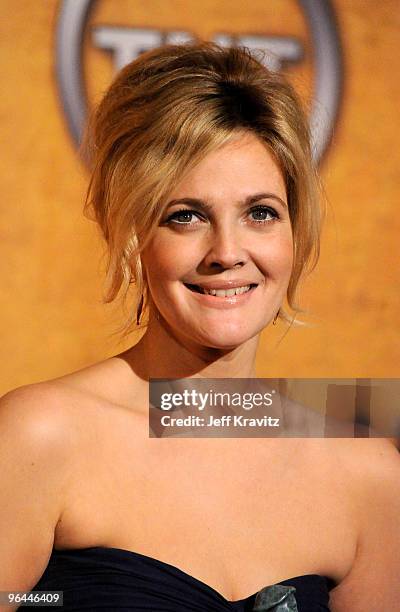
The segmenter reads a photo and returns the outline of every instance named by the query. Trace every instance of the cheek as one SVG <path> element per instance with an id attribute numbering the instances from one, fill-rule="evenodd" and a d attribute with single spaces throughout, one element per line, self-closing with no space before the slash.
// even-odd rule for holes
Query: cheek
<path id="1" fill-rule="evenodd" d="M 283 273 L 286 271 L 290 276 L 293 266 L 294 257 L 293 248 L 293 241 L 291 235 L 290 238 L 285 239 L 281 245 L 280 255 L 278 256 L 278 260 L 277 264 L 281 268 Z"/>
<path id="2" fill-rule="evenodd" d="M 142 259 L 150 285 L 159 287 L 167 283 L 181 278 L 189 270 L 193 264 L 190 251 L 178 240 L 174 240 L 161 237 L 155 239 L 143 254 Z"/>
<path id="3" fill-rule="evenodd" d="M 266 277 L 277 281 L 281 280 L 285 282 L 289 279 L 293 265 L 293 243 L 291 235 L 285 236 L 278 236 L 261 245 L 259 251 L 258 264 Z"/>

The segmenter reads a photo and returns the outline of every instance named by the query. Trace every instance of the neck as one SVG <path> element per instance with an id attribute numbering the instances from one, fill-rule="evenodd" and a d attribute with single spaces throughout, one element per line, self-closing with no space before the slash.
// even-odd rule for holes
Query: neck
<path id="1" fill-rule="evenodd" d="M 170 379 L 195 377 L 208 378 L 256 378 L 255 360 L 259 339 L 258 335 L 250 339 L 245 343 L 237 347 L 229 349 L 223 349 L 201 346 L 186 338 L 178 337 L 165 320 L 150 316 L 148 328 L 141 340 L 125 353 L 125 358 L 139 377 L 146 381 L 152 378 L 170 378 Z"/>

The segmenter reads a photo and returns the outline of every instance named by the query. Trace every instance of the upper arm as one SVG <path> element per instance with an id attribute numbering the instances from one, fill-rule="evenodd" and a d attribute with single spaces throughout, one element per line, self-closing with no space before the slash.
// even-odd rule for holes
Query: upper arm
<path id="1" fill-rule="evenodd" d="M 379 610 L 393 611 L 399 609 L 400 603 L 400 454 L 390 441 L 383 439 L 363 441 L 371 447 L 362 457 L 370 463 L 362 468 L 363 474 L 360 479 L 360 487 L 357 491 L 360 515 L 359 535 L 356 555 L 351 570 L 338 586 L 330 592 L 330 609 L 334 612 L 375 612 Z"/>
<path id="2" fill-rule="evenodd" d="M 57 398 L 53 391 L 45 384 L 38 384 L 19 388 L 5 395 L 0 401 L 0 489 L 1 493 L 0 514 L 0 590 L 30 590 L 40 578 L 46 568 L 51 552 L 54 539 L 54 530 L 63 508 L 66 474 L 66 447 L 63 430 L 60 426 L 61 412 L 57 406 Z"/>

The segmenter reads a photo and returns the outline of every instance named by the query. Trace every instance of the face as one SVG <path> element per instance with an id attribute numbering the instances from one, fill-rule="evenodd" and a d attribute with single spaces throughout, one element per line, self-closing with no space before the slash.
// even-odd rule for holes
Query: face
<path id="1" fill-rule="evenodd" d="M 253 134 L 244 134 L 209 154 L 183 178 L 170 195 L 160 224 L 153 239 L 142 255 L 152 300 L 155 306 L 176 337 L 197 343 L 204 347 L 227 349 L 235 348 L 261 332 L 275 316 L 284 299 L 290 278 L 293 260 L 293 241 L 284 181 L 279 168 L 266 147 Z"/>

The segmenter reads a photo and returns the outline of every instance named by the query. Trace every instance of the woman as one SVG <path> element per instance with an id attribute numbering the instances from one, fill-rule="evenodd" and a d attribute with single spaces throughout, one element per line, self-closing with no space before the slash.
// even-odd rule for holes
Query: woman
<path id="1" fill-rule="evenodd" d="M 249 438 L 149 439 L 148 403 L 149 379 L 254 378 L 256 353 L 261 331 L 279 317 L 290 321 L 296 311 L 294 296 L 301 274 L 314 263 L 318 252 L 319 211 L 306 121 L 294 92 L 281 76 L 271 73 L 245 49 L 224 49 L 210 43 L 166 46 L 145 54 L 121 71 L 97 109 L 90 129 L 93 171 L 87 200 L 109 246 L 109 301 L 134 280 L 138 303 L 134 316 L 138 325 L 147 310 L 149 323 L 141 340 L 122 354 L 61 378 L 17 389 L 3 398 L 0 413 L 2 440 L 1 486 L 7 502 L 1 505 L 1 590 L 63 590 L 65 610 L 240 611 L 246 610 L 363 612 L 400 610 L 398 453 L 388 440 Z"/>

